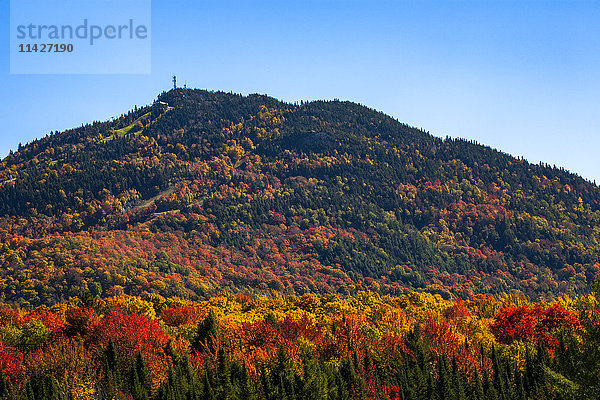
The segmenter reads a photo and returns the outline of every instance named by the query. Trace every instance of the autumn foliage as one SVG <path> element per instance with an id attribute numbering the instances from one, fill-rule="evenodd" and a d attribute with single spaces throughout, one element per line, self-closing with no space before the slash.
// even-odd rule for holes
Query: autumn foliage
<path id="1" fill-rule="evenodd" d="M 272 290 L 299 297 L 307 293 L 353 296 L 364 290 L 397 297 L 415 291 L 435 292 L 446 299 L 469 298 L 477 294 L 520 291 L 533 300 L 587 292 L 600 269 L 600 188 L 572 173 L 543 164 L 536 165 L 466 140 L 435 137 L 366 107 L 347 102 L 325 100 L 293 105 L 265 96 L 248 96 L 199 90 L 180 90 L 162 93 L 154 104 L 136 109 L 110 121 L 96 122 L 34 140 L 0 160 L 0 290 L 6 303 L 26 309 L 51 305 L 74 296 L 158 295 L 200 301 L 224 291 L 267 295 Z M 194 310 L 178 310 L 166 319 L 174 326 L 197 320 Z"/>
<path id="2" fill-rule="evenodd" d="M 578 319 L 575 313 L 567 311 L 558 304 L 554 304 L 547 307 L 539 305 L 534 306 L 506 307 L 501 310 L 496 317 L 494 323 L 489 327 L 500 343 L 509 344 L 515 341 L 525 342 L 535 340 L 543 340 L 548 343 L 556 343 L 555 331 L 560 328 L 566 328 L 570 330 L 576 330 L 579 325 Z"/>
<path id="3" fill-rule="evenodd" d="M 16 384 L 22 383 L 25 377 L 25 373 L 23 363 L 23 355 L 19 350 L 6 346 L 0 341 L 0 370 L 5 378 L 7 378 L 11 383 Z"/>
<path id="4" fill-rule="evenodd" d="M 279 397 L 304 398 L 310 393 L 338 392 L 354 398 L 375 399 L 405 399 L 412 392 L 431 393 L 454 381 L 447 389 L 450 398 L 460 398 L 460 393 L 506 389 L 518 391 L 524 379 L 523 396 L 551 399 L 558 386 L 535 371 L 550 368 L 554 377 L 563 375 L 586 382 L 585 368 L 577 368 L 579 376 L 569 375 L 573 360 L 592 362 L 587 346 L 595 346 L 595 336 L 587 333 L 600 330 L 599 320 L 590 318 L 600 307 L 593 295 L 551 303 L 530 303 L 518 296 L 491 296 L 452 301 L 444 300 L 438 295 L 415 293 L 398 297 L 383 297 L 366 291 L 346 300 L 333 296 L 283 296 L 274 292 L 269 296 L 256 297 L 223 293 L 204 302 L 195 302 L 152 295 L 144 297 L 78 298 L 34 311 L 0 308 L 0 378 L 0 397 L 20 399 L 28 393 L 46 396 L 50 393 L 62 393 L 76 399 L 95 399 L 109 394 L 115 398 L 182 399 L 194 392 L 247 393 L 256 399 Z M 493 309 L 498 310 L 492 319 L 488 316 Z"/>

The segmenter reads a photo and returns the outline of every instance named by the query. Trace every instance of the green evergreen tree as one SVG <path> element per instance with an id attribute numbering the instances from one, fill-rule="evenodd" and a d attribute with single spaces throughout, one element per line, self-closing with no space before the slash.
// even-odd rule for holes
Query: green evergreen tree
<path id="1" fill-rule="evenodd" d="M 8 397 L 10 393 L 9 392 L 10 389 L 8 381 L 6 378 L 2 369 L 0 369 L 0 397 Z"/>
<path id="2" fill-rule="evenodd" d="M 219 324 L 218 319 L 216 315 L 212 309 L 210 311 L 203 321 L 199 322 L 197 328 L 196 332 L 196 336 L 193 343 L 194 348 L 201 352 L 208 348 L 208 349 L 212 349 L 214 344 L 214 340 L 219 337 Z"/>
<path id="3" fill-rule="evenodd" d="M 441 356 L 438 361 L 437 393 L 440 400 L 451 400 L 455 399 L 456 394 L 453 385 L 453 381 L 452 376 L 447 363 L 446 359 L 444 355 Z"/>
<path id="4" fill-rule="evenodd" d="M 208 372 L 205 372 L 203 377 L 202 386 L 202 394 L 201 398 L 204 400 L 217 400 L 209 376 Z"/>
<path id="5" fill-rule="evenodd" d="M 483 400 L 484 398 L 484 389 L 482 381 L 477 368 L 475 369 L 474 378 L 474 386 L 473 391 L 471 397 L 474 400 Z"/>
<path id="6" fill-rule="evenodd" d="M 526 400 L 527 398 L 526 392 L 524 386 L 524 379 L 522 374 L 518 372 L 517 371 L 516 377 L 517 375 L 516 382 L 516 394 L 515 398 L 518 400 Z"/>
<path id="7" fill-rule="evenodd" d="M 54 378 L 41 375 L 34 375 L 30 376 L 25 385 L 25 391 L 27 400 L 58 400 L 58 396 L 59 392 L 58 387 Z"/>
<path id="8" fill-rule="evenodd" d="M 507 399 L 505 389 L 506 382 L 503 368 L 495 346 L 492 347 L 491 358 L 494 373 L 493 378 L 493 386 L 495 390 L 496 395 L 499 400 L 503 400 Z"/>

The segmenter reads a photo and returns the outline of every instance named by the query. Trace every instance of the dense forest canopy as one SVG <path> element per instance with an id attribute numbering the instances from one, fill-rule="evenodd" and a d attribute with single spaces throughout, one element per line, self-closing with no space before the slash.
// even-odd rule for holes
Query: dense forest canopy
<path id="1" fill-rule="evenodd" d="M 562 298 L 554 303 L 530 303 L 521 295 L 476 295 L 467 300 L 443 300 L 440 295 L 415 292 L 397 297 L 361 292 L 345 300 L 333 295 L 284 296 L 274 291 L 268 296 L 235 295 L 224 292 L 200 303 L 148 293 L 145 297 L 117 296 L 102 299 L 90 295 L 30 311 L 0 306 L 0 399 L 21 400 L 61 399 L 166 400 L 278 400 L 282 399 L 377 400 L 540 400 L 597 399 L 600 395 L 598 373 L 600 366 L 600 293 Z"/>
<path id="2" fill-rule="evenodd" d="M 266 293 L 273 289 L 286 294 L 333 293 L 348 297 L 363 289 L 391 296 L 419 290 L 439 294 L 446 299 L 489 293 L 520 291 L 532 299 L 588 292 L 599 268 L 600 188 L 561 168 L 533 164 L 470 141 L 435 137 L 361 105 L 336 100 L 290 104 L 265 96 L 178 89 L 162 93 L 154 104 L 134 110 L 111 121 L 97 122 L 48 136 L 22 146 L 0 163 L 0 292 L 5 302 L 26 308 L 55 302 L 84 293 L 101 296 L 159 294 L 193 300 L 205 299 L 224 288 L 233 293 Z"/>

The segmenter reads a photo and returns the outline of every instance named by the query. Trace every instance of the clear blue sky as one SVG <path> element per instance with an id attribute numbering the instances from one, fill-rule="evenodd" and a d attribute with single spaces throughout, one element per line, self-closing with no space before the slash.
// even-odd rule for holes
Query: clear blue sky
<path id="1" fill-rule="evenodd" d="M 402 121 L 429 130 L 433 135 L 469 138 L 535 162 L 543 161 L 561 166 L 600 183 L 600 80 L 600 2 L 556 1 L 325 1 L 180 1 L 154 0 L 152 6 L 152 73 L 148 75 L 9 75 L 9 3 L 5 0 L 0 7 L 3 23 L 0 84 L 2 88 L 0 155 L 50 131 L 74 127 L 93 120 L 105 120 L 138 105 L 150 104 L 159 92 L 170 87 L 173 73 L 190 87 L 249 93 L 265 93 L 287 101 L 340 98 L 355 101 L 378 109 Z"/>

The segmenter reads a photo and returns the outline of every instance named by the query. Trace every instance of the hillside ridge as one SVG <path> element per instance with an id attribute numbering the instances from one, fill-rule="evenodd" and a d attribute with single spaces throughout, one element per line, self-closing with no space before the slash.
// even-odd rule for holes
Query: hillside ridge
<path id="1" fill-rule="evenodd" d="M 44 137 L 21 147 L 0 162 L 0 290 L 6 301 L 26 305 L 50 304 L 86 292 L 99 295 L 156 293 L 198 300 L 227 289 L 233 292 L 336 293 L 347 296 L 363 290 L 396 295 L 415 290 L 436 293 L 446 298 L 468 297 L 476 293 L 522 292 L 534 299 L 588 291 L 599 269 L 600 188 L 565 169 L 531 163 L 468 140 L 435 137 L 367 107 L 347 101 L 315 101 L 290 104 L 262 95 L 241 95 L 192 89 L 178 89 L 161 93 L 152 105 L 137 108 L 111 121 L 93 123 Z"/>

